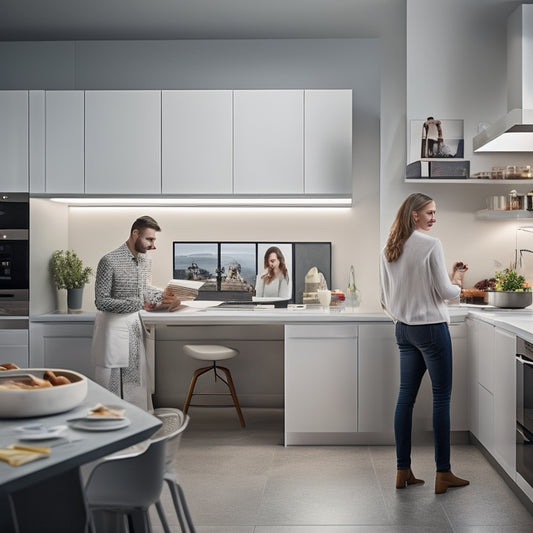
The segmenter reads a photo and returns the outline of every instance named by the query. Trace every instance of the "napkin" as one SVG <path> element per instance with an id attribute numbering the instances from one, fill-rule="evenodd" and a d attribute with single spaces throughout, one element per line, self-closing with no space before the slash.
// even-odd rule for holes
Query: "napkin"
<path id="1" fill-rule="evenodd" d="M 50 455 L 50 448 L 13 444 L 4 448 L 0 448 L 0 460 L 7 462 L 10 466 L 18 466 Z"/>

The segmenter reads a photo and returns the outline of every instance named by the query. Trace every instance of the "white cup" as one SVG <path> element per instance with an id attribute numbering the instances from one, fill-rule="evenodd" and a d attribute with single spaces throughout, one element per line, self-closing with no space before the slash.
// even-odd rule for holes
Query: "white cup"
<path id="1" fill-rule="evenodd" d="M 331 291 L 329 290 L 318 290 L 317 293 L 319 301 L 323 309 L 329 309 L 329 306 L 331 302 Z"/>

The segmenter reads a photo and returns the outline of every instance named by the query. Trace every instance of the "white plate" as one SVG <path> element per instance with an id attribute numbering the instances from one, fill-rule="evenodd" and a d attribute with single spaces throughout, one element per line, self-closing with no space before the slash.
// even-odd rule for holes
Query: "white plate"
<path id="1" fill-rule="evenodd" d="M 130 425 L 131 421 L 126 418 L 117 419 L 117 418 L 101 420 L 94 420 L 94 418 L 89 419 L 87 418 L 82 418 L 67 420 L 67 422 L 71 428 L 92 431 L 106 431 L 122 429 Z"/>
<path id="2" fill-rule="evenodd" d="M 35 424 L 31 425 L 21 426 L 16 429 L 22 434 L 20 438 L 22 440 L 42 440 L 59 438 L 63 432 L 67 429 L 67 425 L 63 425 L 47 427 L 40 424 Z"/>

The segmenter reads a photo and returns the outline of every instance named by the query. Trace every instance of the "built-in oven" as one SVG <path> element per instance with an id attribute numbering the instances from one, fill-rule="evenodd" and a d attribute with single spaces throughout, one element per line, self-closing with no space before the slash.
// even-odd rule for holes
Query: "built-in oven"
<path id="1" fill-rule="evenodd" d="M 29 195 L 22 193 L 0 193 L 0 316 L 28 316 L 29 312 Z"/>
<path id="2" fill-rule="evenodd" d="M 533 489 L 533 344 L 523 339 L 517 337 L 516 362 L 516 395 L 517 399 L 516 422 L 516 464 L 517 472 Z"/>

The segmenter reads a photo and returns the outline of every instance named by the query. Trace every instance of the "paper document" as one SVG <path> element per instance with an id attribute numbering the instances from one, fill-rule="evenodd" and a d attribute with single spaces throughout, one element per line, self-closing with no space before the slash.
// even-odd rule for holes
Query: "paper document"
<path id="1" fill-rule="evenodd" d="M 220 305 L 224 302 L 220 301 L 217 301 L 190 300 L 186 301 L 183 301 L 182 304 L 184 306 L 195 309 L 206 309 L 211 307 L 215 307 Z"/>
<path id="2" fill-rule="evenodd" d="M 177 286 L 192 289 L 197 290 L 205 284 L 205 282 L 203 281 L 183 280 L 177 279 L 173 279 L 168 282 L 169 287 L 170 286 Z"/>
<path id="3" fill-rule="evenodd" d="M 182 301 L 187 300 L 194 300 L 198 295 L 199 288 L 206 283 L 202 281 L 182 280 L 173 279 L 168 282 L 167 289 L 169 290 L 177 297 Z"/>

